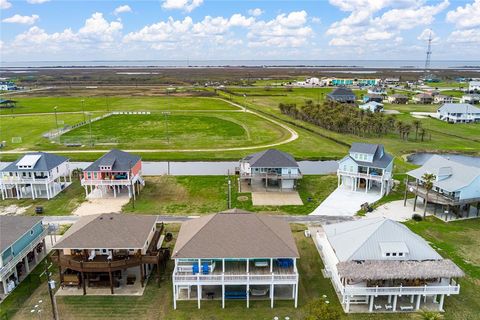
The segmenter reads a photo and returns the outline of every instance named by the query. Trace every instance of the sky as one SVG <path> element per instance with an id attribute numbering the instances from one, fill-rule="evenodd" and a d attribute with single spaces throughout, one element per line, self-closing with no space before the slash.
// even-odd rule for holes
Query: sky
<path id="1" fill-rule="evenodd" d="M 424 0 L 359 0 L 259 1 L 161 0 L 141 1 L 0 0 L 0 61 L 54 61 L 121 60 L 369 60 L 425 60 L 427 40 L 432 35 L 432 60 L 480 60 L 480 0 L 455 1 L 451 0 L 430 1 Z"/>

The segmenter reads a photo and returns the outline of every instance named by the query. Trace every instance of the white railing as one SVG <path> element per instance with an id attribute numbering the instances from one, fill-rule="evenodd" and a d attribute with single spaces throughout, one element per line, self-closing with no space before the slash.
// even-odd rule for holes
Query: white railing
<path id="1" fill-rule="evenodd" d="M 54 181 L 54 179 L 52 178 L 27 178 L 15 177 L 11 176 L 7 177 L 3 176 L 5 177 L 0 177 L 0 183 L 5 184 L 33 184 L 37 183 L 41 184 L 50 183 Z"/>
<path id="2" fill-rule="evenodd" d="M 81 180 L 81 184 L 82 186 L 95 185 L 93 186 L 100 185 L 105 185 L 110 186 L 117 185 L 121 185 L 123 186 L 132 184 L 132 182 L 128 179 L 83 179 Z"/>
<path id="3" fill-rule="evenodd" d="M 37 245 L 43 240 L 48 233 L 48 228 L 44 228 L 44 229 L 41 234 L 39 234 L 35 240 L 31 241 L 30 244 L 17 254 L 16 254 L 14 258 L 7 263 L 1 268 L 0 269 L 0 277 L 2 278 L 11 270 L 15 267 L 17 263 L 21 261 L 30 251 L 34 250 Z M 43 248 L 44 251 L 47 248 Z"/>
<path id="4" fill-rule="evenodd" d="M 341 170 L 337 170 L 337 175 L 343 175 L 353 177 L 369 179 L 370 180 L 374 180 L 378 181 L 387 180 L 391 177 L 390 176 L 387 172 L 383 175 L 376 175 L 361 173 L 357 172 L 353 172 Z"/>
<path id="5" fill-rule="evenodd" d="M 399 295 L 403 294 L 407 295 L 422 294 L 427 294 L 431 295 L 436 294 L 458 294 L 460 290 L 460 285 L 455 285 L 439 286 L 432 284 L 434 285 L 414 286 L 409 287 L 404 286 L 394 287 L 367 287 L 345 286 L 343 291 L 344 295 Z"/>
<path id="6" fill-rule="evenodd" d="M 183 275 L 174 273 L 173 280 L 177 283 L 186 283 L 184 284 L 193 283 L 256 283 L 263 282 L 261 283 L 270 282 L 288 282 L 292 283 L 298 281 L 298 273 L 286 274 L 274 274 L 276 273 L 268 274 L 243 274 L 239 275 L 227 274 L 213 274 L 205 275 L 201 274 L 193 275 Z"/>
<path id="7" fill-rule="evenodd" d="M 241 173 L 240 176 L 242 178 L 271 178 L 292 179 L 298 179 L 302 178 L 303 175 L 301 173 L 295 174 L 287 174 L 267 173 Z"/>

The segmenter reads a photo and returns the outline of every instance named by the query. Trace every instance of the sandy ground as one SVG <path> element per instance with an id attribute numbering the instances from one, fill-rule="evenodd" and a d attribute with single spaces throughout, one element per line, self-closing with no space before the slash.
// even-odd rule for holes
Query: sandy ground
<path id="1" fill-rule="evenodd" d="M 399 114 L 401 113 L 397 110 L 384 110 L 383 113 L 388 115 L 392 115 Z"/>
<path id="2" fill-rule="evenodd" d="M 361 205 L 366 202 L 373 203 L 381 198 L 378 190 L 374 189 L 370 190 L 367 194 L 365 191 L 352 191 L 341 186 L 340 186 L 325 199 L 311 214 L 312 215 L 346 216 L 354 216 L 357 211 L 361 209 Z"/>
<path id="3" fill-rule="evenodd" d="M 423 214 L 423 204 L 418 200 L 416 211 L 413 211 L 413 199 L 407 199 L 407 204 L 404 208 L 404 200 L 393 201 L 385 204 L 379 207 L 372 212 L 366 214 L 366 218 L 381 217 L 385 217 L 393 220 L 400 221 L 406 221 L 410 219 L 414 213 Z M 429 215 L 428 210 L 426 215 Z"/>
<path id="4" fill-rule="evenodd" d="M 270 205 L 274 206 L 291 205 L 303 205 L 303 203 L 298 193 L 299 192 L 252 192 L 252 201 L 253 205 L 258 206 L 266 206 Z"/>
<path id="5" fill-rule="evenodd" d="M 434 118 L 438 118 L 438 116 L 436 112 L 410 112 L 410 113 L 413 117 L 421 119 L 430 117 Z"/>
<path id="6" fill-rule="evenodd" d="M 4 206 L 0 207 L 0 215 L 21 215 L 26 212 L 26 211 L 30 206 L 21 207 L 16 205 L 11 205 L 7 206 Z"/>
<path id="7" fill-rule="evenodd" d="M 90 199 L 84 202 L 71 213 L 74 215 L 79 216 L 83 216 L 95 214 L 117 212 L 121 212 L 122 206 L 129 202 L 129 198 L 125 196 L 126 197 L 110 198 L 102 198 Z"/>

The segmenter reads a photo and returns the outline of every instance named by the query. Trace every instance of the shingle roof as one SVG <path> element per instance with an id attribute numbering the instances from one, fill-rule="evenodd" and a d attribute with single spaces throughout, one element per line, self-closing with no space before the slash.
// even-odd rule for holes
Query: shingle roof
<path id="1" fill-rule="evenodd" d="M 339 96 L 351 96 L 355 97 L 355 95 L 353 91 L 349 88 L 345 87 L 337 87 L 339 88 L 335 88 L 332 92 L 331 91 L 328 95 L 332 97 Z"/>
<path id="2" fill-rule="evenodd" d="M 69 160 L 68 158 L 50 153 L 40 152 L 29 152 L 24 155 L 8 165 L 4 169 L 0 170 L 3 172 L 22 171 L 48 171 L 52 169 Z M 40 157 L 32 169 L 24 169 L 26 168 L 21 169 L 17 167 L 17 163 L 21 161 L 24 157 L 28 156 L 32 156 L 35 155 L 40 156 Z"/>
<path id="3" fill-rule="evenodd" d="M 397 98 L 404 99 L 408 99 L 408 96 L 401 94 L 392 94 L 394 95 L 390 95 L 393 97 L 399 99 Z"/>
<path id="4" fill-rule="evenodd" d="M 294 258 L 298 258 L 299 254 L 288 223 L 279 218 L 251 213 L 218 213 L 187 221 L 182 224 L 173 253 L 172 258 Z"/>
<path id="5" fill-rule="evenodd" d="M 357 143 L 352 143 L 351 147 L 349 152 L 371 154 L 373 154 L 373 161 L 371 162 L 360 161 L 352 157 L 348 156 L 359 165 L 380 168 L 386 168 L 393 160 L 393 156 L 384 151 L 384 146 L 379 144 Z"/>
<path id="6" fill-rule="evenodd" d="M 250 167 L 265 168 L 269 168 L 274 167 L 279 168 L 297 168 L 298 165 L 294 158 L 289 154 L 275 149 L 270 149 L 263 151 L 249 155 L 241 160 L 250 163 Z"/>
<path id="7" fill-rule="evenodd" d="M 407 174 L 417 179 L 421 179 L 424 174 L 427 173 L 434 174 L 437 178 L 440 176 L 442 180 L 433 182 L 434 186 L 440 188 L 449 192 L 453 192 L 471 184 L 476 178 L 480 176 L 480 167 L 469 166 L 452 160 L 450 160 L 438 155 L 435 155 L 425 162 L 423 166 L 408 172 Z"/>
<path id="8" fill-rule="evenodd" d="M 107 153 L 87 167 L 84 171 L 91 172 L 100 171 L 100 166 L 105 166 L 105 165 L 109 166 L 113 165 L 112 167 L 112 171 L 127 171 L 131 169 L 141 158 L 138 156 L 117 149 L 113 149 Z"/>
<path id="9" fill-rule="evenodd" d="M 414 96 L 417 98 L 428 98 L 432 99 L 432 97 L 433 99 L 432 94 L 425 93 L 421 93 Z"/>
<path id="10" fill-rule="evenodd" d="M 401 223 L 381 217 L 377 218 L 372 218 L 327 225 L 324 228 L 328 240 L 334 250 L 339 261 L 368 260 L 384 260 L 380 244 L 386 242 L 404 242 L 409 251 L 407 258 L 409 260 L 439 260 L 443 258 L 433 249 L 428 244 L 425 240 L 411 231 Z"/>
<path id="11" fill-rule="evenodd" d="M 155 226 L 156 222 L 156 216 L 138 215 L 132 215 L 108 213 L 92 215 L 82 217 L 65 233 L 59 242 L 53 246 L 54 249 L 92 249 L 96 248 L 119 249 L 140 249 L 144 247 L 150 233 Z"/>
<path id="12" fill-rule="evenodd" d="M 0 216 L 0 253 L 1 253 L 10 246 L 33 227 L 43 219 L 41 217 L 21 216 Z"/>
<path id="13" fill-rule="evenodd" d="M 464 103 L 444 103 L 438 110 L 438 112 L 445 113 L 479 113 L 480 115 L 480 108 L 474 106 L 470 104 Z"/>

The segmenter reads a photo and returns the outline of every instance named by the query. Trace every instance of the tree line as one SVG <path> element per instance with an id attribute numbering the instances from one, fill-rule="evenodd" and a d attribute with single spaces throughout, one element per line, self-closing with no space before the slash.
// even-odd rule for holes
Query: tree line
<path id="1" fill-rule="evenodd" d="M 282 113 L 291 117 L 305 121 L 321 127 L 325 129 L 340 133 L 353 134 L 359 136 L 375 136 L 380 137 L 390 133 L 397 133 L 402 140 L 408 140 L 410 135 L 414 133 L 416 141 L 419 136 L 423 143 L 426 134 L 426 130 L 422 128 L 420 120 L 416 120 L 411 123 L 406 123 L 402 121 L 397 121 L 395 117 L 391 115 L 386 115 L 381 112 L 373 112 L 361 109 L 353 105 L 347 104 L 343 104 L 332 101 L 325 101 L 321 104 L 316 104 L 311 100 L 307 100 L 305 104 L 299 107 L 293 103 L 280 103 L 279 108 Z"/>

